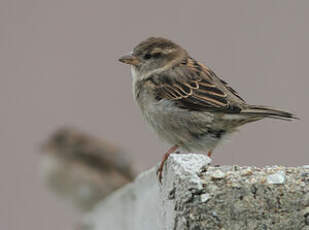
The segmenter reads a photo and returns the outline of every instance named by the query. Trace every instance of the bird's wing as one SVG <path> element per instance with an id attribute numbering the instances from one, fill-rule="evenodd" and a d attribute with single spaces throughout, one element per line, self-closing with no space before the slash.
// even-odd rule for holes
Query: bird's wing
<path id="1" fill-rule="evenodd" d="M 204 65 L 191 58 L 188 58 L 179 65 L 175 66 L 164 74 L 162 73 L 152 78 L 153 84 L 154 82 L 156 99 L 160 100 L 164 99 L 174 101 L 175 105 L 181 108 L 193 111 L 219 111 L 231 113 L 238 113 L 242 110 L 240 105 L 245 103 L 243 99 L 225 82 L 215 75 L 216 74 Z"/>

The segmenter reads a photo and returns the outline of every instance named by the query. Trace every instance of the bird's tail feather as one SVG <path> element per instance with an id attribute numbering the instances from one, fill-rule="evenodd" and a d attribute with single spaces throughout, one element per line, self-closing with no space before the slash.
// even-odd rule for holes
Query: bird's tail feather
<path id="1" fill-rule="evenodd" d="M 290 121 L 295 119 L 299 119 L 297 116 L 291 113 L 284 111 L 280 110 L 265 106 L 254 105 L 250 105 L 248 108 L 244 109 L 243 109 L 241 113 L 244 113 L 252 115 L 263 118 L 264 117 L 274 118 L 277 119 L 286 120 Z"/>

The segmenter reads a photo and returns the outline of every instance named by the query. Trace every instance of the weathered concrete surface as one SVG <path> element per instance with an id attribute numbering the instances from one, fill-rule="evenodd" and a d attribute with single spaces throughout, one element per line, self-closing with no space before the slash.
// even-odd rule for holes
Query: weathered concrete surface
<path id="1" fill-rule="evenodd" d="M 209 160 L 206 156 L 194 154 L 182 155 L 172 154 L 168 160 L 162 185 L 158 184 L 154 168 L 142 174 L 132 183 L 122 188 L 113 194 L 107 199 L 97 205 L 93 212 L 86 216 L 82 223 L 84 229 L 101 230 L 105 229 L 122 230 L 199 230 L 281 230 L 309 230 L 309 166 L 290 168 L 279 166 L 267 167 L 263 168 L 231 166 L 208 167 Z"/>
<path id="2" fill-rule="evenodd" d="M 135 182 L 127 185 L 115 192 L 109 197 L 102 202 L 98 204 L 95 210 L 84 218 L 81 229 L 95 229 L 118 230 L 122 229 L 129 230 L 138 230 L 147 229 L 151 230 L 158 229 L 163 229 L 160 213 L 161 208 L 160 205 L 160 188 L 155 179 L 155 168 L 140 175 Z"/>

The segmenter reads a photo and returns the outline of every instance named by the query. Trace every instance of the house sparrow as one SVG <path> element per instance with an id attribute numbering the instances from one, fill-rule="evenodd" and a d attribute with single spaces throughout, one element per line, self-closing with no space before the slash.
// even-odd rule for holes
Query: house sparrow
<path id="1" fill-rule="evenodd" d="M 118 148 L 108 143 L 83 133 L 77 129 L 71 128 L 61 128 L 54 133 L 42 146 L 43 153 L 41 160 L 41 170 L 45 181 L 50 189 L 58 195 L 70 201 L 76 207 L 83 211 L 88 211 L 97 203 L 115 190 L 133 180 L 135 175 L 132 169 L 132 165 L 125 153 Z"/>
<path id="2" fill-rule="evenodd" d="M 192 152 L 196 151 L 201 152 L 208 152 L 209 158 L 212 152 L 224 137 L 236 131 L 238 127 L 250 122 L 256 121 L 265 118 L 274 118 L 286 120 L 291 120 L 296 118 L 293 114 L 269 107 L 256 105 L 249 105 L 240 97 L 238 93 L 206 66 L 192 58 L 185 49 L 173 42 L 167 39 L 158 37 L 151 37 L 136 46 L 131 55 L 121 57 L 119 61 L 131 65 L 131 70 L 133 78 L 133 91 L 135 99 L 141 110 L 146 120 L 158 135 L 172 146 L 165 154 L 158 170 L 158 175 L 161 183 L 163 165 L 168 156 L 179 148 Z"/>

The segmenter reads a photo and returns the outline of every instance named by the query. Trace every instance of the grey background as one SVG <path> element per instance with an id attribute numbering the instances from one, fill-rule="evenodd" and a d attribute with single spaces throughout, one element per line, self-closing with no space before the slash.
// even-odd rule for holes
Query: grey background
<path id="1" fill-rule="evenodd" d="M 277 164 L 291 166 L 308 164 L 308 110 L 309 25 L 309 1 L 268 1 L 239 1 L 159 1 L 45 0 L 0 0 L 0 161 L 0 228 L 11 230 L 38 229 L 42 230 L 63 229 L 72 229 L 72 224 L 79 216 L 58 200 L 43 186 L 38 173 L 39 155 L 38 146 L 49 134 L 61 125 L 72 125 L 92 134 L 120 145 L 131 154 L 137 167 L 141 170 L 151 167 L 160 160 L 168 146 L 161 143 L 145 125 L 132 99 L 130 74 L 128 66 L 117 62 L 118 57 L 129 52 L 140 41 L 152 35 L 169 37 L 186 48 L 192 56 L 209 66 L 233 86 L 249 103 L 271 105 L 298 113 L 302 119 L 292 123 L 274 120 L 266 120 L 243 127 L 240 133 L 232 137 L 230 142 L 215 151 L 214 164 L 267 165 Z"/>

